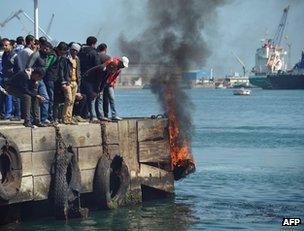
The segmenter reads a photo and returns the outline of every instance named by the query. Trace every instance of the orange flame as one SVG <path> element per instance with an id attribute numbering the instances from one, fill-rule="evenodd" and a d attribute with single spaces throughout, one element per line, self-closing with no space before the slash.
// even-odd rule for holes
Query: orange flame
<path id="1" fill-rule="evenodd" d="M 166 100 L 166 104 L 168 116 L 169 130 L 169 136 L 170 150 L 172 165 L 173 169 L 175 167 L 181 166 L 185 161 L 190 160 L 193 164 L 193 159 L 191 154 L 190 153 L 190 149 L 188 141 L 182 136 L 180 128 L 180 122 L 177 118 L 176 103 L 176 99 L 173 94 L 173 90 L 171 86 L 167 86 L 166 89 L 165 94 Z"/>

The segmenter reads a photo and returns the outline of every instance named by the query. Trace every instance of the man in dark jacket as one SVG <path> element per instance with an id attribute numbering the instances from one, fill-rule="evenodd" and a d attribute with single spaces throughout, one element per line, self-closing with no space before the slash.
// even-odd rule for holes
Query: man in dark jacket
<path id="1" fill-rule="evenodd" d="M 96 48 L 97 40 L 95 37 L 91 36 L 89 37 L 88 37 L 86 41 L 86 45 L 83 46 L 78 55 L 81 65 L 81 72 L 82 76 L 84 74 L 90 69 L 96 66 L 101 64 L 99 55 L 98 54 L 95 48 Z"/>
<path id="2" fill-rule="evenodd" d="M 14 73 L 18 72 L 18 67 L 17 54 L 13 51 L 13 47 L 10 40 L 6 38 L 5 37 L 2 41 L 4 52 L 2 56 L 2 65 L 3 81 L 3 85 L 2 87 L 6 85 L 11 79 Z M 5 109 L 4 110 L 3 116 L 2 114 L 3 119 L 8 119 L 12 116 L 13 108 L 13 99 L 11 95 L 5 95 L 1 94 L 1 98 L 0 102 L 2 102 L 2 106 L 1 104 L 0 106 L 1 109 Z"/>
<path id="3" fill-rule="evenodd" d="M 49 56 L 52 52 L 53 47 L 52 46 L 49 42 L 45 41 L 45 42 L 39 44 L 39 50 L 35 52 L 30 56 L 27 68 L 34 68 L 34 69 L 38 68 L 42 68 L 44 70 L 44 74 L 48 68 L 49 62 L 48 63 Z M 45 99 L 46 100 L 42 102 L 41 109 L 41 122 L 45 124 L 49 123 L 48 117 L 50 116 L 48 115 L 49 109 L 49 97 L 48 95 L 46 86 L 43 80 L 40 80 L 38 84 L 38 91 L 39 95 L 42 95 Z M 44 80 L 44 75 L 43 78 Z"/>
<path id="4" fill-rule="evenodd" d="M 20 98 L 22 103 L 22 116 L 24 119 L 24 126 L 28 127 L 32 127 L 31 118 L 31 107 L 34 115 L 34 125 L 39 126 L 44 126 L 40 122 L 40 113 L 39 102 L 44 102 L 45 98 L 37 93 L 37 86 L 38 82 L 43 78 L 44 72 L 42 69 L 37 69 L 33 70 L 28 68 L 27 70 L 21 71 L 16 74 L 12 76 L 11 82 L 8 84 L 7 91 L 14 96 Z"/>
<path id="5" fill-rule="evenodd" d="M 54 82 L 54 109 L 53 107 L 54 113 L 54 120 L 57 121 L 62 119 L 62 113 L 59 113 L 59 108 L 60 104 L 64 103 L 64 94 L 62 84 L 63 81 L 69 78 L 71 69 L 70 71 L 69 61 L 66 56 L 68 49 L 68 45 L 64 42 L 60 42 L 56 48 L 57 60 L 58 69 L 57 70 L 57 78 Z"/>

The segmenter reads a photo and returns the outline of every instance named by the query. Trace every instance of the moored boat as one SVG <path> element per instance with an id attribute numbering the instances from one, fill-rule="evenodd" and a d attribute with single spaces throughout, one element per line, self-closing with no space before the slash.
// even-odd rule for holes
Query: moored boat
<path id="1" fill-rule="evenodd" d="M 247 96 L 251 94 L 251 90 L 242 88 L 238 89 L 237 89 L 233 91 L 233 94 L 236 95 Z"/>

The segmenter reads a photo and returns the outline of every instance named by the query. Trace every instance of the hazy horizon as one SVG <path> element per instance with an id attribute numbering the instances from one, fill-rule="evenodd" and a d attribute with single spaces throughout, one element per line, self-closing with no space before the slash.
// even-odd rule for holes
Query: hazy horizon
<path id="1" fill-rule="evenodd" d="M 300 58 L 301 52 L 304 47 L 304 31 L 300 28 L 304 28 L 304 1 L 296 0 L 271 0 L 267 1 L 257 0 L 251 1 L 231 0 L 217 8 L 215 17 L 209 22 L 207 20 L 203 34 L 211 52 L 207 60 L 205 67 L 200 67 L 205 69 L 213 68 L 216 75 L 222 76 L 232 72 L 242 72 L 242 68 L 231 54 L 232 51 L 238 55 L 244 62 L 249 72 L 254 65 L 254 60 L 255 50 L 261 45 L 260 40 L 266 36 L 272 37 L 277 29 L 284 8 L 288 5 L 290 6 L 286 29 L 284 35 L 288 35 L 288 42 L 283 38 L 283 44 L 286 48 L 286 42 L 291 43 L 291 64 L 294 65 Z M 91 0 L 89 6 L 87 2 L 70 0 L 62 1 L 55 0 L 51 2 L 40 1 L 39 2 L 39 18 L 41 27 L 46 29 L 54 12 L 55 16 L 52 27 L 50 31 L 50 36 L 57 41 L 63 41 L 70 42 L 72 41 L 84 43 L 87 36 L 93 35 L 98 37 L 98 43 L 104 42 L 108 44 L 110 55 L 123 55 L 120 51 L 117 43 L 119 36 L 123 33 L 129 38 L 136 38 L 147 26 L 147 16 L 150 10 L 146 8 L 146 0 L 142 1 L 138 0 L 123 0 L 103 1 Z M 0 36 L 3 37 L 15 38 L 20 35 L 25 35 L 29 33 L 33 33 L 33 25 L 23 16 L 21 16 L 22 23 L 16 18 L 12 20 L 3 28 L 0 27 Z M 14 11 L 23 10 L 33 17 L 33 1 L 15 0 L 13 5 L 10 0 L 3 0 L 0 4 L 0 22 L 2 22 Z M 129 57 L 131 61 L 133 57 Z"/>

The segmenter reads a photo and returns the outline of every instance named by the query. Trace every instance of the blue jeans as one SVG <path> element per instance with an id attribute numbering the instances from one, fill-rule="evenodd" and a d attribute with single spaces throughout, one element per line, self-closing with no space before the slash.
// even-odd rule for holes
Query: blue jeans
<path id="1" fill-rule="evenodd" d="M 38 94 L 44 97 L 45 99 L 45 101 L 41 103 L 41 122 L 43 123 L 48 119 L 49 101 L 49 97 L 47 91 L 47 89 L 45 84 L 42 79 L 41 81 L 38 82 Z"/>
<path id="2" fill-rule="evenodd" d="M 90 119 L 94 119 L 97 118 L 95 104 L 96 104 L 97 92 L 96 86 L 93 84 L 89 82 L 83 81 L 82 84 L 83 91 L 84 91 L 87 97 L 87 104 L 89 112 L 89 115 Z"/>
<path id="3" fill-rule="evenodd" d="M 103 95 L 101 94 L 99 94 L 96 99 L 95 108 L 97 116 L 97 118 L 101 119 L 104 118 L 103 103 Z"/>
<path id="4" fill-rule="evenodd" d="M 51 122 L 52 121 L 54 120 L 54 108 L 53 110 L 54 104 L 54 81 L 53 81 L 48 80 L 44 81 L 46 86 L 48 97 L 49 95 L 49 100 L 48 117 Z"/>
<path id="5" fill-rule="evenodd" d="M 103 108 L 105 117 L 108 117 L 109 113 L 109 103 L 110 105 L 110 106 L 112 117 L 115 117 L 117 114 L 115 106 L 115 97 L 114 88 L 111 86 L 106 86 L 104 90 L 104 101 Z"/>

